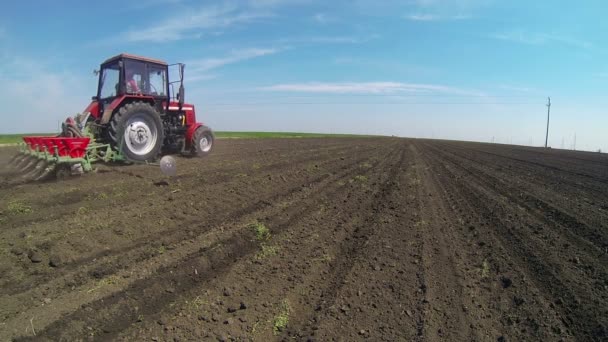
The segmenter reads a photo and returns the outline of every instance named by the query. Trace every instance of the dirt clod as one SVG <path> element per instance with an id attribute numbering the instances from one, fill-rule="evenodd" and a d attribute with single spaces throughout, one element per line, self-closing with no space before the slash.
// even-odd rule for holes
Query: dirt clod
<path id="1" fill-rule="evenodd" d="M 39 252 L 35 251 L 31 251 L 28 253 L 28 257 L 32 263 L 39 263 L 43 261 L 43 255 Z"/>
<path id="2" fill-rule="evenodd" d="M 59 267 L 62 265 L 62 261 L 61 257 L 54 255 L 56 256 L 51 256 L 49 259 L 49 266 L 54 267 Z"/>

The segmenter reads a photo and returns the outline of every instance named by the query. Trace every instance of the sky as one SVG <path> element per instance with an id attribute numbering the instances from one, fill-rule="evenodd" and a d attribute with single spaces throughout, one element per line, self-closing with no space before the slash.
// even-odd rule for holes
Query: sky
<path id="1" fill-rule="evenodd" d="M 413 137 L 481 141 L 539 146 L 544 144 L 547 114 L 547 96 L 552 98 L 549 146 L 577 149 L 608 151 L 608 43 L 608 3 L 604 0 L 571 1 L 425 0 L 353 0 L 349 1 L 285 0 L 204 1 L 173 0 L 107 1 L 22 1 L 5 2 L 0 18 L 0 133 L 55 132 L 62 120 L 83 110 L 96 92 L 97 80 L 93 72 L 108 57 L 125 52 L 186 64 L 186 102 L 195 104 L 198 119 L 216 130 L 247 131 L 279 131 L 374 134 Z"/>

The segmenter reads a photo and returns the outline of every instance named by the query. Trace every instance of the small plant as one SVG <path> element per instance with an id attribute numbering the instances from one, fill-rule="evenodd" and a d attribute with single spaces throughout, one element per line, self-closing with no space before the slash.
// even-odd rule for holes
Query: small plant
<path id="1" fill-rule="evenodd" d="M 77 215 L 86 215 L 89 211 L 90 210 L 86 207 L 79 207 L 77 211 Z"/>
<path id="2" fill-rule="evenodd" d="M 366 176 L 362 175 L 358 175 L 353 178 L 354 181 L 363 182 L 361 183 L 366 182 L 367 182 L 368 178 Z"/>
<path id="3" fill-rule="evenodd" d="M 415 223 L 415 227 L 423 227 L 428 225 L 428 222 L 423 219 Z"/>
<path id="4" fill-rule="evenodd" d="M 263 244 L 261 246 L 261 251 L 256 254 L 256 259 L 263 259 L 272 256 L 276 255 L 278 252 L 278 248 L 279 247 L 271 245 Z"/>
<path id="5" fill-rule="evenodd" d="M 318 165 L 316 164 L 309 164 L 308 166 L 307 164 L 306 171 L 311 172 L 313 172 L 317 170 L 318 169 Z"/>
<path id="6" fill-rule="evenodd" d="M 488 259 L 484 259 L 482 263 L 481 272 L 481 276 L 482 278 L 486 278 L 489 276 L 490 270 L 490 266 L 487 260 Z"/>
<path id="7" fill-rule="evenodd" d="M 192 307 L 198 310 L 198 308 L 199 310 L 202 306 L 210 304 L 208 302 L 200 296 L 196 296 L 194 300 L 191 302 L 190 303 Z"/>
<path id="8" fill-rule="evenodd" d="M 333 258 L 331 255 L 327 254 L 324 254 L 312 260 L 318 261 L 329 262 L 330 262 L 334 259 Z"/>
<path id="9" fill-rule="evenodd" d="M 16 214 L 25 214 L 33 212 L 33 211 L 31 207 L 19 201 L 12 201 L 8 203 L 7 210 L 9 213 Z"/>
<path id="10" fill-rule="evenodd" d="M 286 299 L 281 302 L 280 307 L 280 311 L 273 321 L 273 332 L 276 336 L 286 328 L 289 321 L 289 315 L 291 310 L 289 303 Z"/>
<path id="11" fill-rule="evenodd" d="M 95 286 L 87 291 L 87 293 L 91 293 L 106 286 L 117 284 L 118 280 L 119 280 L 118 276 L 114 275 L 112 275 L 107 277 L 100 280 L 99 281 L 96 286 Z"/>
<path id="12" fill-rule="evenodd" d="M 365 168 L 371 168 L 372 166 L 370 163 L 366 162 L 360 165 L 362 166 L 360 167 Z"/>
<path id="13" fill-rule="evenodd" d="M 257 240 L 260 241 L 268 240 L 271 236 L 270 231 L 264 224 L 256 221 L 256 222 L 251 223 L 249 226 L 253 231 Z"/>

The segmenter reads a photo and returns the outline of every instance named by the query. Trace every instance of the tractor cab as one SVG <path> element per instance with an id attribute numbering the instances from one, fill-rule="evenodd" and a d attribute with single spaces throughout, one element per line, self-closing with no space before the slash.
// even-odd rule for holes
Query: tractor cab
<path id="1" fill-rule="evenodd" d="M 120 54 L 109 59 L 102 63 L 100 72 L 97 97 L 100 101 L 105 102 L 123 95 L 140 95 L 149 96 L 163 100 L 169 99 L 168 64 L 164 61 L 152 59 L 126 54 Z"/>

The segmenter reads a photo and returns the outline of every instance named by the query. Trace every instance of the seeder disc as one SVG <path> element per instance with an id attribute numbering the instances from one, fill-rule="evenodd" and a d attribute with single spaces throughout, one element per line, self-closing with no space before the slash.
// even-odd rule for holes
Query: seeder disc
<path id="1" fill-rule="evenodd" d="M 53 176 L 56 176 L 56 173 L 59 168 L 57 164 L 53 163 L 47 163 L 45 167 L 34 179 L 36 181 L 40 181 L 47 180 L 53 178 Z"/>
<path id="2" fill-rule="evenodd" d="M 8 166 L 12 166 L 16 164 L 16 163 L 25 155 L 21 152 L 11 158 L 9 162 L 7 164 Z"/>
<path id="3" fill-rule="evenodd" d="M 21 163 L 20 162 L 19 168 L 19 172 L 21 173 L 25 173 L 30 171 L 36 165 L 39 160 L 38 158 L 33 157 L 29 157 Z"/>
<path id="4" fill-rule="evenodd" d="M 18 170 L 26 164 L 30 157 L 29 155 L 25 155 L 23 158 L 19 159 L 19 161 L 14 164 L 13 168 L 17 170 Z"/>
<path id="5" fill-rule="evenodd" d="M 32 180 L 37 178 L 39 174 L 40 173 L 45 169 L 48 163 L 44 160 L 40 160 L 34 164 L 36 165 L 21 177 L 29 180 L 30 179 Z"/>

